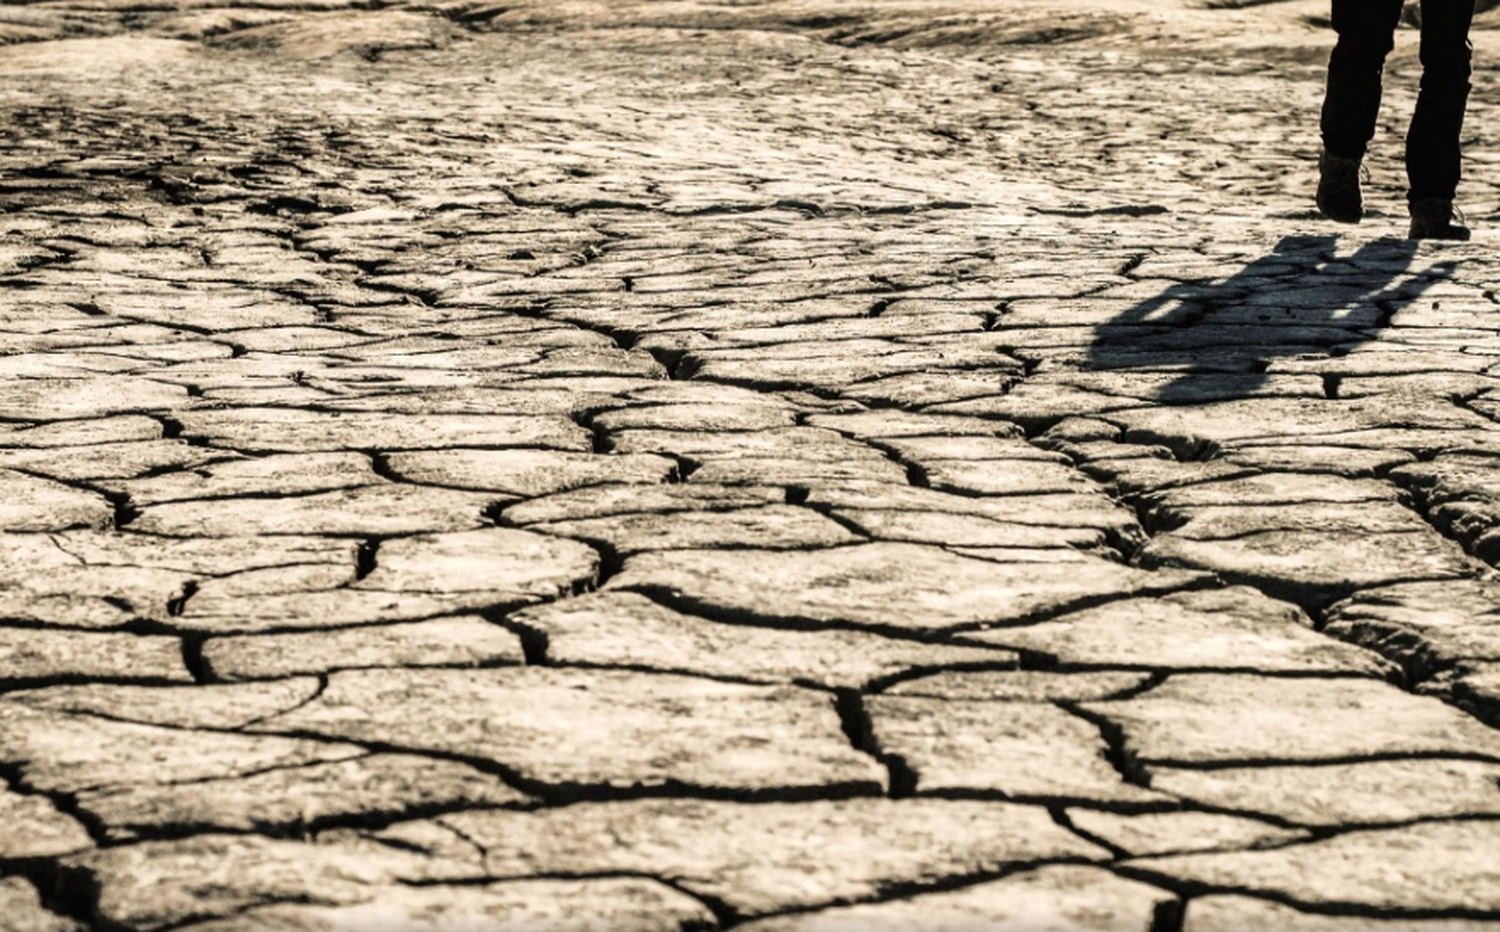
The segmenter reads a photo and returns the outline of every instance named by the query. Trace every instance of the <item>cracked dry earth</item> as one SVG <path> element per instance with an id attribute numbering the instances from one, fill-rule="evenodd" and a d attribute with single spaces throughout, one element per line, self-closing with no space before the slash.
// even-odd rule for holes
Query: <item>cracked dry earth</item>
<path id="1" fill-rule="evenodd" d="M 1012 929 L 1476 932 L 1500 923 L 1500 292 L 1496 32 L 1481 18 L 1464 203 L 1481 231 L 1469 246 L 1404 242 L 1398 148 L 1416 77 L 1412 33 L 1397 49 L 1364 227 L 1333 229 L 1308 210 L 1326 33 L 1320 3 L 767 1 L 363 4 L 97 1 L 0 7 L 0 289 L 0 927 L 7 932 L 333 930 Z"/>

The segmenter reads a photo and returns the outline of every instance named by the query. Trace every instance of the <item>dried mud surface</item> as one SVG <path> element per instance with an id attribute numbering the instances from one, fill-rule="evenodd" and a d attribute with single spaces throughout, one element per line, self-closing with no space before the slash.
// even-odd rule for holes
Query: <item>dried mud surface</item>
<path id="1" fill-rule="evenodd" d="M 803 2 L 219 3 L 97 0 L 0 6 L 0 844 L 0 927 L 9 932 L 249 932 L 261 929 L 815 930 L 1006 927 L 1199 932 L 1252 928 L 1450 932 L 1500 929 L 1500 296 L 1496 20 L 1481 17 L 1462 201 L 1479 233 L 1465 246 L 1406 242 L 1399 145 L 1418 79 L 1414 32 L 1400 34 L 1361 228 L 1333 228 L 1310 208 L 1326 29 L 1322 2 Z"/>

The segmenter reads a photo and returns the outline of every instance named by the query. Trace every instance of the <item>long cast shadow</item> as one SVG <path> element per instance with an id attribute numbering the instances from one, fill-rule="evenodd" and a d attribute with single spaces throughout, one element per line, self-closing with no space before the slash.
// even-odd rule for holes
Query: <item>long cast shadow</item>
<path id="1" fill-rule="evenodd" d="M 1410 273 L 1418 242 L 1401 238 L 1371 241 L 1347 256 L 1337 256 L 1335 236 L 1284 236 L 1270 253 L 1251 262 L 1228 278 L 1214 284 L 1176 284 L 1133 306 L 1096 329 L 1086 368 L 1095 371 L 1177 372 L 1177 377 L 1156 392 L 1154 400 L 1164 404 L 1193 404 L 1247 397 L 1260 391 L 1277 359 L 1307 354 L 1339 354 L 1375 338 L 1397 312 L 1415 302 L 1436 283 L 1453 278 L 1457 263 L 1444 260 L 1414 274 Z"/>

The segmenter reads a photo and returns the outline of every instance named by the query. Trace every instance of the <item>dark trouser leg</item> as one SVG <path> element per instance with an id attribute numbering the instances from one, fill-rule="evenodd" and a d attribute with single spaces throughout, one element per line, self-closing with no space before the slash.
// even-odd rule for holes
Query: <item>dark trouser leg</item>
<path id="1" fill-rule="evenodd" d="M 1470 85 L 1471 51 L 1468 35 L 1474 9 L 1474 0 L 1423 0 L 1421 54 L 1423 70 L 1418 101 L 1407 139 L 1406 164 L 1410 185 L 1409 198 L 1415 200 L 1428 198 L 1453 199 L 1460 177 L 1460 140 Z"/>
<path id="2" fill-rule="evenodd" d="M 1338 39 L 1329 61 L 1327 88 L 1321 116 L 1321 129 L 1324 146 L 1330 153 L 1347 158 L 1362 158 L 1374 133 L 1381 99 L 1381 78 L 1385 59 L 1393 47 L 1395 29 L 1399 21 L 1403 0 L 1332 0 L 1332 20 Z M 1466 0 L 1449 0 L 1449 4 L 1462 3 Z"/>

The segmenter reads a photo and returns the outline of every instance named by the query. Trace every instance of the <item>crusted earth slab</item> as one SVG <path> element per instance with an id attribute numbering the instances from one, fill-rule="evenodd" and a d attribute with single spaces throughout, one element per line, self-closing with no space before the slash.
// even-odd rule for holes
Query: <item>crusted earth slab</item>
<path id="1" fill-rule="evenodd" d="M 842 414 L 818 414 L 805 419 L 809 426 L 832 430 L 865 440 L 913 436 L 930 437 L 950 436 L 1007 437 L 1018 438 L 1024 436 L 1018 427 L 993 420 L 937 415 L 897 410 L 882 410 Z"/>
<path id="2" fill-rule="evenodd" d="M 917 435 L 883 439 L 880 445 L 894 453 L 900 460 L 927 466 L 932 464 L 999 463 L 1019 461 L 1071 465 L 1067 457 L 1034 446 L 1023 439 L 1008 435 L 1002 436 L 950 435 L 944 434 L 936 436 Z M 1041 493 L 1051 491 L 1042 487 L 1029 490 Z"/>
<path id="3" fill-rule="evenodd" d="M 1139 856 L 1194 851 L 1235 850 L 1272 846 L 1309 837 L 1306 831 L 1285 828 L 1247 817 L 1205 812 L 1181 811 L 1126 814 L 1098 810 L 1074 808 L 1066 810 L 1069 823 L 1088 837 L 1100 840 L 1128 854 Z"/>
<path id="4" fill-rule="evenodd" d="M 282 535 L 343 535 L 380 536 L 473 530 L 485 526 L 484 511 L 496 503 L 495 497 L 484 493 L 387 483 L 270 499 L 219 499 L 173 502 L 145 507 L 131 524 L 132 531 L 185 538 Z"/>
<path id="5" fill-rule="evenodd" d="M 1206 462 L 1182 462 L 1174 459 L 1169 451 L 1162 447 L 1125 444 L 1110 440 L 1086 442 L 1065 442 L 1057 444 L 1056 448 L 1069 454 L 1078 460 L 1083 471 L 1121 494 L 1140 501 L 1144 507 L 1154 499 L 1154 493 L 1216 480 L 1233 479 L 1254 475 L 1254 470 L 1225 459 L 1217 459 Z"/>
<path id="6" fill-rule="evenodd" d="M 1330 915 L 1305 912 L 1283 904 L 1239 895 L 1213 895 L 1194 898 L 1187 904 L 1183 919 L 1183 932 L 1239 932 L 1246 929 L 1275 929 L 1287 932 L 1493 932 L 1500 927 L 1500 922 L 1490 920 L 1381 918 L 1362 915 Z"/>
<path id="7" fill-rule="evenodd" d="M 28 708 L 7 702 L 0 705 L 0 734 L 10 752 L 10 758 L 27 786 L 50 792 L 73 793 L 106 787 L 179 783 L 224 778 L 279 768 L 350 759 L 366 752 L 352 744 L 226 732 L 185 730 Z"/>
<path id="8" fill-rule="evenodd" d="M 361 589 L 399 593 L 478 593 L 490 603 L 517 600 L 554 598 L 575 590 L 592 581 L 598 567 L 598 555 L 590 548 L 577 542 L 510 528 L 487 528 L 466 532 L 412 536 L 381 543 L 374 568 L 354 585 Z"/>
<path id="9" fill-rule="evenodd" d="M 1060 865 L 1014 874 L 1004 879 L 882 903 L 862 904 L 758 921 L 740 927 L 750 932 L 834 932 L 857 929 L 881 932 L 916 929 L 957 932 L 979 928 L 1023 928 L 1043 921 L 1058 928 L 1097 929 L 1145 932 L 1153 927 L 1157 910 L 1175 899 L 1168 891 L 1124 879 L 1096 867 Z"/>
<path id="10" fill-rule="evenodd" d="M 30 607 L 19 617 L 67 626 L 104 627 L 109 625 L 87 623 L 97 617 L 120 625 L 138 616 L 164 622 L 179 611 L 192 583 L 237 588 L 247 577 L 258 581 L 250 584 L 271 591 L 284 591 L 287 578 L 309 570 L 341 582 L 353 578 L 359 542 L 300 536 L 273 538 L 239 536 L 216 538 L 160 538 L 131 533 L 75 531 L 58 534 L 17 534 L 0 536 L 0 592 Z M 265 571 L 273 571 L 280 582 L 267 581 Z M 99 601 L 115 609 L 105 613 Z"/>
<path id="11" fill-rule="evenodd" d="M 206 684 L 165 687 L 92 683 L 67 686 L 53 686 L 11 693 L 3 700 L 39 710 L 96 715 L 123 721 L 188 729 L 236 730 L 260 719 L 296 708 L 315 697 L 322 687 L 316 677 L 304 676 L 261 682 L 237 684 Z"/>
<path id="12" fill-rule="evenodd" d="M 1134 599 L 1112 602 L 1028 626 L 979 632 L 968 636 L 989 643 L 1042 653 L 1068 664 L 1130 666 L 1151 669 L 1208 670 L 1216 667 L 1271 672 L 1316 672 L 1378 676 L 1392 676 L 1395 668 L 1372 653 L 1313 632 L 1311 620 L 1296 606 L 1266 597 L 1248 586 L 1227 589 L 1180 593 L 1152 599 Z"/>
<path id="13" fill-rule="evenodd" d="M 144 442 L 161 439 L 165 433 L 161 421 L 146 414 L 135 413 L 69 420 L 31 422 L 4 422 L 0 429 L 0 448 L 28 450 L 40 450 L 119 443 Z M 69 385 L 81 384 L 74 380 L 68 380 Z M 14 390 L 15 386 L 8 384 L 7 390 Z"/>
<path id="14" fill-rule="evenodd" d="M 1266 765 L 1204 770 L 1150 766 L 1151 786 L 1203 805 L 1261 815 L 1303 825 L 1332 828 L 1347 825 L 1399 823 L 1413 820 L 1500 815 L 1500 762 L 1435 758 L 1431 759 L 1380 760 L 1312 765 Z"/>
<path id="15" fill-rule="evenodd" d="M 209 638 L 202 646 L 202 656 L 208 672 L 218 680 L 240 680 L 279 677 L 361 667 L 473 666 L 524 663 L 524 652 L 518 636 L 475 615 L 390 625 L 375 625 L 328 631 Z"/>
<path id="16" fill-rule="evenodd" d="M 643 878 L 521 879 L 479 885 L 371 888 L 369 899 L 344 905 L 274 905 L 250 910 L 231 917 L 178 927 L 186 932 L 257 932 L 271 928 L 303 932 L 335 932 L 359 929 L 410 932 L 457 932 L 461 930 L 512 929 L 542 932 L 679 932 L 715 927 L 716 919 L 704 904 L 660 882 Z"/>
<path id="17" fill-rule="evenodd" d="M 1316 908 L 1356 908 L 1362 911 L 1449 911 L 1494 912 L 1500 908 L 1500 876 L 1494 869 L 1493 858 L 1477 854 L 1495 851 L 1500 822 L 1461 820 L 1352 831 L 1330 837 L 1263 851 L 1192 854 L 1126 861 L 1132 876 L 1156 877 L 1192 888 L 1230 887 Z"/>
<path id="18" fill-rule="evenodd" d="M 1111 418 L 1126 428 L 1125 438 L 1131 442 L 1160 443 L 1187 453 L 1205 446 L 1231 446 L 1248 441 L 1283 443 L 1298 437 L 1320 442 L 1320 437 L 1364 430 L 1415 427 L 1430 429 L 1494 431 L 1492 422 L 1456 406 L 1443 408 L 1415 403 L 1415 399 L 1382 397 L 1341 401 L 1299 398 L 1258 398 L 1229 400 L 1184 407 L 1139 408 L 1115 413 Z"/>
<path id="19" fill-rule="evenodd" d="M 537 447 L 588 452 L 592 445 L 585 430 L 563 417 L 447 414 L 422 417 L 354 412 L 321 412 L 295 409 L 246 407 L 221 410 L 183 411 L 178 416 L 184 435 L 213 445 L 244 451 L 277 451 L 300 452 L 370 449 L 371 438 L 380 438 L 379 448 L 387 450 L 457 447 Z"/>
<path id="20" fill-rule="evenodd" d="M 714 511 L 628 514 L 589 519 L 527 525 L 534 531 L 597 543 L 620 555 L 659 550 L 760 548 L 805 550 L 860 542 L 862 538 L 838 523 L 812 510 L 789 505 L 769 505 L 758 508 Z"/>
<path id="21" fill-rule="evenodd" d="M 321 843 L 272 839 L 255 835 L 207 833 L 184 839 L 150 841 L 104 849 L 67 858 L 64 865 L 80 872 L 97 890 L 96 921 L 153 932 L 195 920 L 227 917 L 270 902 L 289 901 L 323 905 L 363 903 L 398 882 L 482 879 L 485 875 L 476 862 L 421 855 L 344 836 Z"/>
<path id="22" fill-rule="evenodd" d="M 446 487 L 493 492 L 509 496 L 531 497 L 556 493 L 579 487 L 609 483 L 657 483 L 666 481 L 676 473 L 677 465 L 672 459 L 660 456 L 620 454 L 607 456 L 573 452 L 542 450 L 452 450 L 407 451 L 391 454 L 386 461 L 394 473 L 412 482 Z"/>
<path id="23" fill-rule="evenodd" d="M 1008 798 L 1085 799 L 1106 802 L 1136 802 L 1162 800 L 1162 796 L 1130 783 L 1107 760 L 1108 746 L 1096 725 L 1060 708 L 1042 703 L 968 701 L 909 696 L 878 696 L 866 702 L 874 742 L 884 754 L 897 756 L 912 773 L 911 781 L 917 793 L 993 793 Z"/>
<path id="24" fill-rule="evenodd" d="M 899 463 L 884 459 L 810 459 L 795 455 L 780 456 L 728 456 L 705 459 L 692 469 L 690 479 L 697 482 L 731 484 L 771 483 L 798 488 L 822 482 L 843 481 L 898 482 L 907 479 L 907 469 Z"/>
<path id="25" fill-rule="evenodd" d="M 607 586 L 660 593 L 669 601 L 719 616 L 916 630 L 980 626 L 987 622 L 1016 620 L 1045 611 L 1055 611 L 1108 595 L 1167 591 L 1194 583 L 1193 573 L 1146 573 L 1100 559 L 1085 572 L 1075 565 L 999 564 L 956 556 L 935 548 L 890 542 L 826 549 L 815 562 L 801 554 L 749 550 L 728 554 L 686 551 L 649 553 L 630 558 Z M 750 581 L 776 579 L 774 590 Z"/>
<path id="26" fill-rule="evenodd" d="M 843 630 L 805 631 L 721 623 L 674 611 L 633 592 L 607 591 L 524 610 L 511 616 L 511 621 L 545 636 L 547 657 L 552 663 L 643 668 L 769 683 L 812 683 L 833 688 L 855 688 L 914 671 L 947 666 L 1009 667 L 1018 662 L 1015 653 L 972 646 L 938 644 L 888 638 L 864 632 Z"/>
<path id="27" fill-rule="evenodd" d="M 1393 685 L 1374 680 L 1337 678 L 1281 678 L 1243 674 L 1188 674 L 1171 676 L 1164 684 L 1139 696 L 1115 702 L 1089 703 L 1083 707 L 1122 728 L 1128 753 L 1143 762 L 1219 763 L 1335 761 L 1374 756 L 1483 756 L 1500 760 L 1500 734 L 1436 699 L 1408 694 Z M 1378 716 L 1380 729 L 1360 726 Z"/>
<path id="28" fill-rule="evenodd" d="M 56 421 L 100 417 L 180 407 L 189 397 L 185 388 L 150 379 L 80 375 L 76 377 L 40 379 L 7 380 L 0 392 L 0 417 L 17 420 L 35 419 Z"/>
<path id="29" fill-rule="evenodd" d="M 343 452 L 271 454 L 257 457 L 232 456 L 225 451 L 217 451 L 217 461 L 186 470 L 104 484 L 110 490 L 128 495 L 133 506 L 138 508 L 167 502 L 256 496 L 275 497 L 328 491 L 381 483 L 369 457 L 361 453 Z"/>
<path id="30" fill-rule="evenodd" d="M 243 774 L 174 784 L 113 786 L 76 793 L 77 806 L 107 826 L 111 842 L 172 833 L 220 831 L 271 834 L 302 834 L 317 827 L 341 821 L 380 821 L 458 809 L 528 805 L 536 801 L 495 776 L 458 762 L 404 754 L 375 754 L 342 760 L 281 767 Z"/>
<path id="31" fill-rule="evenodd" d="M 1431 530 L 1417 513 L 1395 501 L 1379 499 L 1359 502 L 1322 502 L 1246 505 L 1222 504 L 1160 509 L 1148 517 L 1151 526 L 1166 536 L 1193 542 L 1225 542 L 1253 534 L 1330 532 L 1334 534 L 1429 535 Z"/>
<path id="32" fill-rule="evenodd" d="M 173 625 L 205 632 L 226 634 L 284 629 L 331 628 L 420 619 L 484 609 L 504 610 L 572 593 L 594 582 L 600 561 L 596 551 L 585 544 L 515 529 L 487 527 L 446 533 L 413 535 L 379 542 L 378 548 L 364 551 L 374 564 L 358 580 L 314 581 L 286 592 L 268 585 L 261 591 L 204 586 L 172 617 Z"/>
<path id="33" fill-rule="evenodd" d="M 1474 575 L 1477 568 L 1456 545 L 1434 534 L 1416 515 L 1391 504 L 1384 516 L 1367 504 L 1219 509 L 1219 522 L 1207 515 L 1197 517 L 1170 533 L 1159 535 L 1144 547 L 1139 558 L 1142 566 L 1191 568 L 1213 572 L 1232 582 L 1248 584 L 1273 595 L 1304 603 L 1324 605 L 1361 588 L 1418 580 L 1459 579 Z"/>
<path id="34" fill-rule="evenodd" d="M 769 403 L 748 393 L 733 402 L 707 402 L 633 406 L 605 412 L 592 420 L 595 427 L 610 432 L 629 430 L 718 431 L 726 432 L 767 430 L 796 427 L 797 410 L 785 404 Z"/>
<path id="35" fill-rule="evenodd" d="M 1135 514 L 1099 492 L 1079 492 L 1019 496 L 975 497 L 908 485 L 873 482 L 822 482 L 811 485 L 807 503 L 843 510 L 886 510 L 916 512 L 929 511 L 946 515 L 970 515 L 1000 522 L 1047 528 L 1085 528 L 1096 529 L 1112 538 L 1133 539 L 1142 533 Z"/>
<path id="36" fill-rule="evenodd" d="M 791 427 L 769 430 L 747 431 L 697 431 L 634 429 L 617 431 L 610 435 L 610 447 L 615 452 L 669 454 L 700 462 L 746 458 L 756 460 L 783 458 L 813 464 L 868 464 L 877 469 L 890 463 L 883 452 L 830 431 L 806 427 Z"/>
<path id="37" fill-rule="evenodd" d="M 1190 515 L 1193 509 L 1217 506 L 1244 506 L 1395 501 L 1402 497 L 1400 492 L 1387 483 L 1370 480 L 1350 480 L 1342 477 L 1299 473 L 1274 473 L 1253 476 L 1201 481 L 1188 485 L 1155 491 L 1142 497 L 1144 506 L 1161 513 L 1162 520 L 1172 521 L 1181 515 Z"/>
<path id="38" fill-rule="evenodd" d="M 194 597 L 182 614 L 171 618 L 172 627 L 203 636 L 350 628 L 355 626 L 409 622 L 489 608 L 505 610 L 534 600 L 505 593 L 462 592 L 454 593 L 405 593 L 371 589 L 338 588 L 257 594 L 220 596 L 210 591 Z"/>
<path id="39" fill-rule="evenodd" d="M 0 525 L 13 532 L 39 532 L 62 531 L 76 528 L 105 529 L 112 527 L 114 522 L 114 508 L 102 495 L 70 487 L 61 483 L 6 469 L 0 472 Z"/>
<path id="40" fill-rule="evenodd" d="M 1415 461 L 1414 455 L 1404 450 L 1388 450 L 1303 444 L 1292 446 L 1256 446 L 1233 450 L 1225 454 L 1225 459 L 1231 463 L 1247 467 L 1281 472 L 1294 471 L 1304 474 L 1323 473 L 1357 479 L 1388 474 L 1392 468 Z"/>
<path id="41" fill-rule="evenodd" d="M 1364 590 L 1332 606 L 1328 612 L 1327 633 L 1362 645 L 1388 656 L 1419 677 L 1426 678 L 1467 663 L 1500 659 L 1500 586 L 1492 579 L 1472 579 L 1438 582 L 1410 583 Z"/>
<path id="42" fill-rule="evenodd" d="M 160 471 L 197 469 L 224 457 L 224 452 L 197 448 L 179 440 L 147 440 L 64 447 L 0 449 L 0 469 L 19 471 L 65 483 L 90 482 L 103 489 L 114 489 L 135 477 Z"/>
<path id="43" fill-rule="evenodd" d="M 532 812 L 476 812 L 446 816 L 438 820 L 484 848 L 486 870 L 493 875 L 542 872 L 552 873 L 649 872 L 695 894 L 722 903 L 737 915 L 752 916 L 869 898 L 892 886 L 920 885 L 946 877 L 976 875 L 1008 866 L 1055 859 L 1099 860 L 1106 852 L 1057 826 L 1041 807 L 979 801 L 859 799 L 831 802 L 740 804 L 694 800 L 653 800 L 589 804 Z M 380 837 L 421 842 L 430 836 L 420 823 L 403 823 L 384 831 Z"/>
<path id="44" fill-rule="evenodd" d="M 945 512 L 864 508 L 840 509 L 831 512 L 844 525 L 853 527 L 873 540 L 916 543 L 957 548 L 1036 548 L 1057 550 L 1052 559 L 1066 558 L 1068 547 L 1083 550 L 1098 550 L 1107 546 L 1109 538 L 1103 530 L 1094 528 L 1048 527 L 993 520 L 986 517 Z"/>
<path id="45" fill-rule="evenodd" d="M 1099 491 L 1096 483 L 1069 465 L 1037 458 L 1000 460 L 946 460 L 916 459 L 932 488 L 966 495 L 996 496 L 1013 495 L 1086 493 Z"/>
<path id="46" fill-rule="evenodd" d="M 969 700 L 999 700 L 1049 702 L 1100 700 L 1138 691 L 1149 684 L 1151 676 L 1141 671 L 1111 671 L 1064 673 L 1024 670 L 988 671 L 963 670 L 938 672 L 896 683 L 884 692 L 893 696 L 921 696 L 940 699 Z"/>
<path id="47" fill-rule="evenodd" d="M 1414 489 L 1436 526 L 1452 535 L 1478 556 L 1492 563 L 1500 556 L 1500 460 L 1493 456 L 1452 454 L 1438 456 L 1430 461 L 1402 466 L 1390 473 L 1392 480 Z M 1494 399 L 1490 396 L 1488 410 L 1494 410 Z"/>
<path id="48" fill-rule="evenodd" d="M 691 677 L 610 670 L 576 670 L 524 667 L 475 670 L 350 671 L 331 674 L 327 689 L 308 705 L 254 725 L 254 731 L 316 734 L 415 752 L 426 751 L 491 762 L 555 793 L 628 793 L 645 788 L 684 786 L 745 792 L 838 793 L 877 791 L 885 777 L 873 760 L 851 748 L 843 734 L 831 696 L 806 689 L 729 684 Z"/>
<path id="49" fill-rule="evenodd" d="M 617 484 L 584 488 L 537 498 L 509 506 L 502 512 L 505 521 L 524 526 L 540 523 L 573 521 L 613 515 L 642 514 L 662 514 L 708 510 L 763 507 L 786 502 L 786 490 L 761 484 L 741 486 L 721 486 L 696 481 L 692 483 L 642 487 Z"/>
<path id="50" fill-rule="evenodd" d="M 184 665 L 181 640 L 172 637 L 92 632 L 0 627 L 0 679 L 11 681 L 65 681 L 81 679 L 129 679 L 189 683 L 194 680 Z"/>

